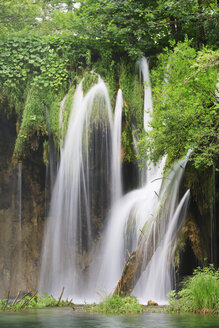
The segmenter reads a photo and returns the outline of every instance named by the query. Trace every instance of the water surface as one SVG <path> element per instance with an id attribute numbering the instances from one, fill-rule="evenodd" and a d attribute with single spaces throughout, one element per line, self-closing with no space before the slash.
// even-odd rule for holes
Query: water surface
<path id="1" fill-rule="evenodd" d="M 70 328 L 147 328 L 195 328 L 219 328 L 219 316 L 187 315 L 177 315 L 161 313 L 151 313 L 147 312 L 142 314 L 134 315 L 121 315 L 117 316 L 88 313 L 78 313 L 69 308 L 67 309 L 53 309 L 37 310 L 19 313 L 0 313 L 0 327 L 8 328 L 12 327 L 17 328 Z"/>

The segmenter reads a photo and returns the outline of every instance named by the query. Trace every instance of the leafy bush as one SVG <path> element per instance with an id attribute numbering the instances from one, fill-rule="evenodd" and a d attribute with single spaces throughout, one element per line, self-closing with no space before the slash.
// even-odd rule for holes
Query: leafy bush
<path id="1" fill-rule="evenodd" d="M 183 288 L 179 291 L 177 296 L 175 291 L 171 291 L 168 295 L 169 301 L 169 305 L 168 311 L 175 312 L 181 312 L 214 313 L 219 313 L 219 270 L 215 270 L 211 264 L 209 267 L 202 268 L 197 268 L 194 272 L 192 276 L 184 280 L 183 284 Z"/>
<path id="2" fill-rule="evenodd" d="M 192 43 L 185 38 L 185 42 L 178 43 L 175 47 L 173 51 L 168 50 L 158 56 L 158 65 L 152 72 L 151 81 L 152 79 L 153 100 L 154 110 L 151 125 L 152 129 L 141 134 L 139 146 L 143 160 L 149 156 L 149 159 L 156 163 L 164 154 L 168 155 L 169 163 L 173 162 L 186 154 L 189 149 L 193 149 L 190 159 L 196 168 L 205 168 L 217 163 L 218 153 L 218 105 L 216 102 L 215 94 L 217 79 L 218 51 L 212 51 L 207 48 L 203 48 L 198 52 L 189 44 Z"/>
<path id="3" fill-rule="evenodd" d="M 108 295 L 100 304 L 89 307 L 87 307 L 87 311 L 103 313 L 116 314 L 122 314 L 129 313 L 131 314 L 144 312 L 144 306 L 139 304 L 137 298 L 133 297 L 125 297 L 123 298 L 117 295 Z"/>

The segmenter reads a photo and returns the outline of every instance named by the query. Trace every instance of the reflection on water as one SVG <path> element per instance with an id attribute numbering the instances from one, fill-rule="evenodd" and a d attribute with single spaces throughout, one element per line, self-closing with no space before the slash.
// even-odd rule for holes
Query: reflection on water
<path id="1" fill-rule="evenodd" d="M 69 328 L 134 328 L 160 328 L 158 327 L 167 328 L 219 328 L 219 316 L 187 315 L 178 315 L 159 313 L 146 313 L 137 315 L 115 316 L 110 316 L 86 313 L 77 313 L 69 308 L 67 309 L 54 309 L 38 310 L 29 312 L 15 313 L 0 313 L 0 327 L 9 328 L 11 327 L 16 328 Z"/>

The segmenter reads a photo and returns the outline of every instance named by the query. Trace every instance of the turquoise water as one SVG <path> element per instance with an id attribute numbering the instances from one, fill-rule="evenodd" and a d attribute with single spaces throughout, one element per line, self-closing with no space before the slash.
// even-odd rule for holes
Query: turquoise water
<path id="1" fill-rule="evenodd" d="M 69 308 L 67 309 L 55 309 L 37 310 L 33 312 L 11 313 L 0 313 L 0 327 L 8 328 L 12 327 L 17 328 L 70 328 L 79 328 L 157 328 L 161 327 L 172 328 L 205 328 L 219 328 L 219 316 L 187 315 L 177 315 L 161 313 L 147 313 L 136 315 L 122 315 L 118 316 L 102 315 L 86 313 L 78 313 Z"/>

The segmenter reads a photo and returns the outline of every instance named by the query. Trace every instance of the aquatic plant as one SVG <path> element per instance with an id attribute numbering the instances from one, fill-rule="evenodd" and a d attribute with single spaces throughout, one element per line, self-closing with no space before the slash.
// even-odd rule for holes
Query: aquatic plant
<path id="1" fill-rule="evenodd" d="M 42 308 L 49 307 L 59 307 L 74 306 L 74 304 L 71 298 L 71 300 L 61 300 L 63 294 L 63 290 L 58 300 L 53 297 L 46 294 L 40 296 L 36 293 L 33 293 L 29 292 L 22 296 L 20 296 L 20 291 L 17 296 L 13 301 L 9 301 L 9 294 L 7 299 L 0 300 L 0 311 L 20 311 L 26 309 Z"/>

